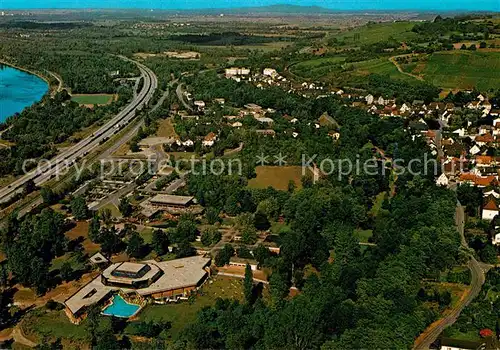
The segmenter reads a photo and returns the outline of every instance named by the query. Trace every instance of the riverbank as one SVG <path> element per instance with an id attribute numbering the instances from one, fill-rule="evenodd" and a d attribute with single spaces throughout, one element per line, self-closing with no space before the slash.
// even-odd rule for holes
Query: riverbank
<path id="1" fill-rule="evenodd" d="M 51 86 L 46 77 L 44 79 L 43 74 L 25 69 L 20 69 L 11 65 L 3 64 L 0 73 L 0 122 L 3 123 L 11 116 L 21 112 L 26 108 L 42 100 L 46 96 L 50 96 L 51 91 Z"/>
<path id="2" fill-rule="evenodd" d="M 46 70 L 53 78 L 57 80 L 58 84 L 56 85 L 51 84 L 49 77 L 38 71 L 32 70 L 22 67 L 16 65 L 7 61 L 0 59 L 0 64 L 16 69 L 35 76 L 45 81 L 48 85 L 51 96 L 55 95 L 55 93 L 61 91 L 63 87 L 63 82 L 61 77 L 57 74 L 50 71 Z"/>

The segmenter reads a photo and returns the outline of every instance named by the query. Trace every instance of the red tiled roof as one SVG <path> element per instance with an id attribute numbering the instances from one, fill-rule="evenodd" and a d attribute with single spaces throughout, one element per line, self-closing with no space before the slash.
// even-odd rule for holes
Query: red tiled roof
<path id="1" fill-rule="evenodd" d="M 484 135 L 479 135 L 475 137 L 475 141 L 479 142 L 483 142 L 487 143 L 495 141 L 494 140 L 493 136 L 490 134 L 488 133 Z"/>
<path id="2" fill-rule="evenodd" d="M 493 210 L 498 211 L 498 207 L 494 199 L 492 198 L 490 198 L 486 205 L 483 206 L 483 209 L 489 210 Z"/>
<path id="3" fill-rule="evenodd" d="M 480 177 L 476 177 L 475 182 L 474 180 L 475 185 L 480 186 L 488 186 L 492 184 L 494 182 L 496 182 L 495 176 L 491 175 L 492 176 Z"/>
<path id="4" fill-rule="evenodd" d="M 477 164 L 491 164 L 492 160 L 493 162 L 493 157 L 489 156 L 477 155 L 475 158 Z"/>

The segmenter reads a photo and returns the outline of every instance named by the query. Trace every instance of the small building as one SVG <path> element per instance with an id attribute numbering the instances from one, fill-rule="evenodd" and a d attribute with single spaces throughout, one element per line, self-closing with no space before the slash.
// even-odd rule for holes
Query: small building
<path id="1" fill-rule="evenodd" d="M 482 211 L 482 219 L 492 221 L 495 216 L 499 214 L 499 209 L 497 204 L 494 198 L 490 197 L 485 205 L 483 206 Z"/>
<path id="2" fill-rule="evenodd" d="M 97 265 L 103 265 L 108 263 L 109 261 L 102 253 L 98 252 L 97 253 L 90 257 L 89 259 L 92 264 Z"/>
<path id="3" fill-rule="evenodd" d="M 249 264 L 251 268 L 252 271 L 256 271 L 258 268 L 258 262 L 255 260 L 251 259 L 247 259 L 236 257 L 232 257 L 228 265 L 232 267 L 245 268 L 247 264 Z"/>
<path id="4" fill-rule="evenodd" d="M 204 109 L 206 105 L 204 101 L 200 100 L 196 100 L 195 102 L 194 100 L 194 105 L 200 110 Z"/>
<path id="5" fill-rule="evenodd" d="M 492 238 L 492 244 L 495 245 L 500 245 L 500 233 L 495 233 Z"/>
<path id="6" fill-rule="evenodd" d="M 272 77 L 276 75 L 277 75 L 277 71 L 275 69 L 271 68 L 265 68 L 263 71 L 263 75 Z"/>
<path id="7" fill-rule="evenodd" d="M 211 132 L 205 136 L 202 142 L 202 146 L 207 147 L 212 147 L 217 139 L 217 135 L 213 132 Z"/>
<path id="8" fill-rule="evenodd" d="M 448 186 L 449 184 L 449 180 L 446 174 L 442 173 L 438 178 L 436 181 L 436 184 L 439 186 Z"/>
<path id="9" fill-rule="evenodd" d="M 256 120 L 261 123 L 271 124 L 275 121 L 274 120 L 268 117 L 255 117 Z"/>
<path id="10" fill-rule="evenodd" d="M 152 205 L 161 208 L 165 207 L 182 208 L 186 208 L 193 204 L 194 197 L 190 196 L 183 196 L 163 194 L 157 194 L 149 200 Z"/>
<path id="11" fill-rule="evenodd" d="M 276 132 L 274 130 L 270 129 L 259 129 L 261 130 L 256 130 L 256 133 L 260 135 L 269 136 L 273 136 L 273 138 L 276 134 Z"/>

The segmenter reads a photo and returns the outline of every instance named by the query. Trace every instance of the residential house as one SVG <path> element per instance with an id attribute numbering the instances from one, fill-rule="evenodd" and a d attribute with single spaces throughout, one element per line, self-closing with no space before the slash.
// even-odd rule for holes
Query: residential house
<path id="1" fill-rule="evenodd" d="M 374 96 L 370 94 L 369 94 L 365 96 L 365 100 L 368 105 L 371 105 L 374 101 Z"/>
<path id="2" fill-rule="evenodd" d="M 469 152 L 471 155 L 475 155 L 481 152 L 481 150 L 479 146 L 478 145 L 474 145 L 474 146 L 470 148 Z"/>
<path id="3" fill-rule="evenodd" d="M 495 245 L 500 245 L 500 233 L 495 233 L 492 238 L 492 244 Z"/>
<path id="4" fill-rule="evenodd" d="M 498 193 L 494 190 L 491 190 L 482 194 L 484 195 L 482 196 L 487 197 L 492 196 L 497 199 L 500 197 L 500 193 Z"/>
<path id="5" fill-rule="evenodd" d="M 495 140 L 492 134 L 490 133 L 485 133 L 487 134 L 475 136 L 475 139 L 476 143 L 480 146 L 486 145 L 490 143 L 493 143 Z"/>
<path id="6" fill-rule="evenodd" d="M 436 184 L 439 186 L 448 186 L 449 184 L 449 180 L 445 173 L 442 173 L 438 178 L 436 181 Z"/>
<path id="7" fill-rule="evenodd" d="M 499 208 L 494 197 L 489 197 L 488 200 L 482 209 L 482 219 L 492 221 L 495 216 L 499 214 Z"/>
<path id="8" fill-rule="evenodd" d="M 194 105 L 199 109 L 197 110 L 202 110 L 204 109 L 206 105 L 204 101 L 200 100 L 196 100 L 198 101 L 194 101 Z"/>
<path id="9" fill-rule="evenodd" d="M 217 135 L 213 132 L 211 132 L 205 136 L 202 142 L 202 146 L 205 147 L 212 147 L 217 139 Z"/>
<path id="10" fill-rule="evenodd" d="M 273 77 L 278 74 L 276 70 L 272 68 L 265 68 L 263 71 L 263 75 Z"/>
<path id="11" fill-rule="evenodd" d="M 256 130 L 256 133 L 260 135 L 269 136 L 273 136 L 273 138 L 276 134 L 276 132 L 274 130 L 270 129 L 259 129 L 261 130 Z"/>
<path id="12" fill-rule="evenodd" d="M 489 156 L 480 155 L 476 155 L 475 158 L 476 166 L 479 167 L 488 167 L 492 165 L 493 161 L 493 157 Z"/>

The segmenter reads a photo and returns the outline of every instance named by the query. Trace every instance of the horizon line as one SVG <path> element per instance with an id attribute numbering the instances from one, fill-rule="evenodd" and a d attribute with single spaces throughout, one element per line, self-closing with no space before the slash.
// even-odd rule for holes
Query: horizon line
<path id="1" fill-rule="evenodd" d="M 124 11 L 155 11 L 172 12 L 179 11 L 183 12 L 204 11 L 210 11 L 227 10 L 231 11 L 257 9 L 270 8 L 281 5 L 283 4 L 274 4 L 276 5 L 254 6 L 230 7 L 211 7 L 189 8 L 170 8 L 148 7 L 66 7 L 68 8 L 50 7 L 44 8 L 38 7 L 32 8 L 28 7 L 24 8 L 0 8 L 0 11 L 45 11 L 49 10 L 54 11 L 86 11 L 90 10 L 95 11 Z M 299 8 L 316 8 L 333 12 L 382 12 L 386 11 L 395 12 L 455 12 L 457 11 L 475 13 L 482 13 L 486 12 L 491 13 L 500 13 L 500 10 L 484 9 L 475 10 L 466 8 L 450 8 L 446 9 L 436 8 L 421 9 L 415 8 L 397 8 L 389 7 L 385 8 L 347 9 L 348 8 L 338 9 L 313 5 L 309 6 L 295 5 L 289 5 L 285 4 L 282 6 L 287 6 Z M 308 14 L 313 13 L 322 14 L 321 10 L 316 12 L 309 12 Z M 298 15 L 300 12 L 296 12 Z"/>

